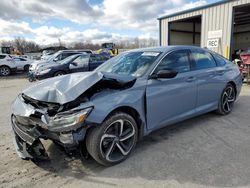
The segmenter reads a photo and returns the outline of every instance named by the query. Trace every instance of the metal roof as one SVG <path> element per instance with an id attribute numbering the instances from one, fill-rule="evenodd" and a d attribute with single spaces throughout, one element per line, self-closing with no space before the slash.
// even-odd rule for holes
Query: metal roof
<path id="1" fill-rule="evenodd" d="M 226 3 L 230 2 L 231 1 L 235 1 L 233 0 L 222 0 L 214 3 L 208 4 L 207 4 L 203 6 L 201 6 L 194 8 L 182 11 L 167 15 L 159 17 L 159 18 L 156 19 L 161 20 L 163 19 L 172 17 L 177 16 L 183 14 L 184 14 L 195 11 L 211 7 Z"/>

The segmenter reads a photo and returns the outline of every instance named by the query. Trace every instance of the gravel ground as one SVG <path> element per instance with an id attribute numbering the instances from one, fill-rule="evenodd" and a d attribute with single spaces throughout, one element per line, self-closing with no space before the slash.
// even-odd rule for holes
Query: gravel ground
<path id="1" fill-rule="evenodd" d="M 138 144 L 135 150 L 129 158 L 122 163 L 112 167 L 107 168 L 99 165 L 92 160 L 84 161 L 77 157 L 73 158 L 66 155 L 52 143 L 48 141 L 44 142 L 52 161 L 36 164 L 32 162 L 19 159 L 16 154 L 12 142 L 13 136 L 11 130 L 10 123 L 11 103 L 20 91 L 30 84 L 27 80 L 21 77 L 11 77 L 7 79 L 0 78 L 0 153 L 0 187 L 74 187 L 175 187 L 250 187 L 250 125 L 249 121 L 250 103 L 250 86 L 244 86 L 233 111 L 230 115 L 222 117 L 213 113 L 209 113 L 157 131 L 146 137 Z"/>

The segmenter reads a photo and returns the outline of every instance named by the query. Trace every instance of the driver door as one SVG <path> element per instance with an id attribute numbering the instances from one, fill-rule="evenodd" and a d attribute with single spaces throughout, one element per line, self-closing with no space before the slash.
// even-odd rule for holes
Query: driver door
<path id="1" fill-rule="evenodd" d="M 74 72 L 81 72 L 88 71 L 89 69 L 89 55 L 80 55 L 69 64 L 69 68 L 71 73 Z"/>
<path id="2" fill-rule="evenodd" d="M 147 121 L 148 129 L 152 130 L 161 127 L 180 121 L 192 115 L 195 111 L 197 90 L 196 80 L 193 69 L 193 64 L 190 57 L 190 50 L 179 50 L 170 53 L 163 58 L 156 68 L 153 74 L 161 70 L 173 70 L 178 72 L 175 78 L 161 79 L 149 79 L 147 85 L 146 91 L 147 109 Z"/>

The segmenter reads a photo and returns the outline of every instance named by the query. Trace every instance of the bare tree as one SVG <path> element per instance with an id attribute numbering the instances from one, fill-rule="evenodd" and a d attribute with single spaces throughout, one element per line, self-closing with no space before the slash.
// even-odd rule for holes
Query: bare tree
<path id="1" fill-rule="evenodd" d="M 11 48 L 16 50 L 23 54 L 27 52 L 38 51 L 40 50 L 40 46 L 36 43 L 31 41 L 28 41 L 23 38 L 18 37 L 12 40 L 6 41 L 1 41 L 1 45 L 4 46 L 11 47 Z"/>
<path id="2" fill-rule="evenodd" d="M 115 42 L 115 47 L 119 49 L 129 49 L 140 48 L 157 46 L 159 41 L 153 38 L 142 39 L 144 38 L 134 37 L 136 38 L 132 38 L 120 40 Z M 42 48 L 37 43 L 30 41 L 20 37 L 18 37 L 14 39 L 9 41 L 1 41 L 1 45 L 3 46 L 7 46 L 12 47 L 12 48 L 17 50 L 23 54 L 29 52 L 35 52 L 40 50 Z M 67 47 L 71 49 L 86 49 L 97 50 L 101 48 L 101 44 L 95 44 L 90 41 L 85 41 L 83 42 L 76 42 L 67 44 Z M 51 46 L 58 46 L 58 43 L 54 44 L 49 45 Z M 66 44 L 65 44 L 60 41 L 61 45 L 66 45 Z"/>

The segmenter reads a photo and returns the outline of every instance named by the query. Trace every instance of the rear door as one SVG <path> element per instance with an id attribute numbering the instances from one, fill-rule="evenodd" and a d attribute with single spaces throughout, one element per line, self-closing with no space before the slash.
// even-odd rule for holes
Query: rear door
<path id="1" fill-rule="evenodd" d="M 108 59 L 103 56 L 98 54 L 91 54 L 90 57 L 89 70 L 91 71 L 95 69 L 99 66 Z"/>
<path id="2" fill-rule="evenodd" d="M 149 129 L 152 130 L 181 120 L 186 118 L 190 116 L 194 113 L 196 104 L 196 97 L 197 91 L 195 74 L 193 73 L 190 58 L 190 50 L 179 50 L 171 53 L 165 56 L 161 61 L 154 72 L 156 73 L 160 70 L 168 69 L 177 71 L 178 73 L 176 77 L 169 79 L 152 79 L 148 80 L 146 92 L 147 108 L 147 124 Z"/>
<path id="3" fill-rule="evenodd" d="M 222 77 L 224 73 L 222 69 L 220 73 L 220 68 L 218 67 L 216 62 L 212 55 L 208 52 L 204 50 L 200 49 L 194 49 L 196 50 L 192 50 L 192 58 L 195 63 L 196 74 L 197 84 L 197 105 L 196 107 L 198 112 L 213 110 L 213 109 L 217 108 L 219 99 L 223 88 L 224 82 L 222 78 Z"/>
<path id="4" fill-rule="evenodd" d="M 17 68 L 19 69 L 23 69 L 27 62 L 27 60 L 23 58 L 15 57 L 14 60 L 16 63 Z"/>

